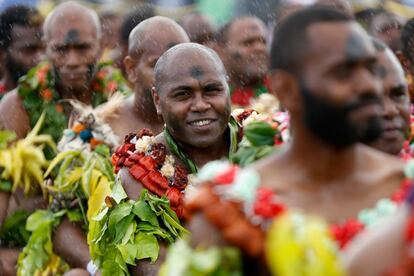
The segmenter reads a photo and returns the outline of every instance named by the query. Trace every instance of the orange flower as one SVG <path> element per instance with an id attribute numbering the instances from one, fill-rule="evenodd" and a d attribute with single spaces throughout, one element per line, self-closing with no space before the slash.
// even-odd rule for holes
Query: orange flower
<path id="1" fill-rule="evenodd" d="M 106 77 L 107 73 L 105 70 L 102 70 L 98 72 L 96 76 L 97 76 L 97 78 L 102 80 Z"/>
<path id="2" fill-rule="evenodd" d="M 93 149 L 98 145 L 102 144 L 103 142 L 100 140 L 93 138 L 91 138 L 89 142 L 91 146 L 92 150 Z"/>
<path id="3" fill-rule="evenodd" d="M 116 91 L 117 87 L 117 83 L 114 81 L 110 81 L 109 83 L 108 81 L 107 87 L 110 92 L 112 92 Z"/>
<path id="4" fill-rule="evenodd" d="M 38 79 L 40 85 L 43 86 L 45 84 L 46 80 L 47 71 L 45 70 L 39 70 L 36 75 Z"/>
<path id="5" fill-rule="evenodd" d="M 44 100 L 48 101 L 52 100 L 53 96 L 53 95 L 52 91 L 48 88 L 44 89 L 44 90 L 40 92 L 41 96 Z"/>
<path id="6" fill-rule="evenodd" d="M 77 124 L 73 126 L 72 129 L 75 133 L 79 133 L 87 128 L 86 127 L 86 126 L 82 124 Z"/>
<path id="7" fill-rule="evenodd" d="M 64 110 L 62 105 L 60 104 L 56 104 L 55 107 L 57 112 L 62 113 Z"/>

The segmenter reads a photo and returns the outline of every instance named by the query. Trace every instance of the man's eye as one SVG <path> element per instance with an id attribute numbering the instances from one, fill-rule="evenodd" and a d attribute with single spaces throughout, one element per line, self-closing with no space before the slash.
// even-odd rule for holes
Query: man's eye
<path id="1" fill-rule="evenodd" d="M 187 91 L 179 91 L 175 93 L 174 92 L 174 97 L 177 98 L 183 98 L 188 96 L 189 94 L 189 92 Z"/>

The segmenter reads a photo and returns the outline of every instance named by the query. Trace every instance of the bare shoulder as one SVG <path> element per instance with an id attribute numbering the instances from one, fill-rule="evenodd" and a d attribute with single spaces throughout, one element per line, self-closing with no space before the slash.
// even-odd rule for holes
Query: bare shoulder
<path id="1" fill-rule="evenodd" d="M 359 161 L 360 169 L 377 175 L 381 177 L 390 178 L 400 179 L 404 177 L 404 162 L 399 158 L 395 156 L 387 154 L 364 145 L 361 145 L 360 148 L 361 157 Z"/>
<path id="2" fill-rule="evenodd" d="M 123 187 L 126 193 L 130 199 L 135 200 L 139 197 L 143 187 L 141 183 L 133 178 L 129 172 L 127 168 L 122 168 L 118 173 L 119 176 Z"/>
<path id="3" fill-rule="evenodd" d="M 16 89 L 5 95 L 0 103 L 0 126 L 6 129 L 12 130 L 17 133 L 18 138 L 23 138 L 30 130 L 30 123 L 28 115 L 24 107 L 23 106 L 23 102 Z"/>
<path id="4" fill-rule="evenodd" d="M 409 213 L 408 208 L 404 207 L 395 215 L 383 221 L 375 227 L 365 232 L 354 240 L 346 249 L 342 254 L 343 264 L 350 275 L 360 276 L 371 276 L 382 275 L 388 270 L 396 265 L 399 260 L 400 262 L 404 248 L 404 231 Z"/>

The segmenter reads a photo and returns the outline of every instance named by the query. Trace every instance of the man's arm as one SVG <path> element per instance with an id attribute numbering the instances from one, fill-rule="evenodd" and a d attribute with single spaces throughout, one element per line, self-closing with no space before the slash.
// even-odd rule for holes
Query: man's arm
<path id="1" fill-rule="evenodd" d="M 23 102 L 22 99 L 17 92 L 17 90 L 13 90 L 4 96 L 0 103 L 0 129 L 6 129 L 11 130 L 15 132 L 18 138 L 24 138 L 31 128 L 29 118 L 27 113 L 23 106 Z"/>
<path id="2" fill-rule="evenodd" d="M 138 199 L 143 188 L 142 184 L 131 176 L 127 168 L 122 168 L 119 172 L 119 174 L 121 181 L 123 187 L 129 199 L 135 200 Z"/>
<path id="3" fill-rule="evenodd" d="M 88 245 L 86 239 L 85 234 L 82 229 L 75 224 L 71 222 L 65 217 L 60 224 L 54 232 L 53 236 L 53 240 L 54 252 L 65 260 L 71 267 L 76 268 L 86 268 L 88 263 L 91 259 Z"/>
<path id="4" fill-rule="evenodd" d="M 8 192 L 0 191 L 0 228 L 3 222 L 6 217 L 10 197 L 10 193 Z"/>

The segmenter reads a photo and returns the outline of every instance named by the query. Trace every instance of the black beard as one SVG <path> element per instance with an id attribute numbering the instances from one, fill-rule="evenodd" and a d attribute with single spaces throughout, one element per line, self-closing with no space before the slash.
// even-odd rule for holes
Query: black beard
<path id="1" fill-rule="evenodd" d="M 364 124 L 358 125 L 349 120 L 349 113 L 357 108 L 365 106 L 374 102 L 380 102 L 379 98 L 373 95 L 367 95 L 363 96 L 356 102 L 348 103 L 339 107 L 334 106 L 320 97 L 314 96 L 315 94 L 304 86 L 301 88 L 304 101 L 304 120 L 305 124 L 311 131 L 315 135 L 327 143 L 338 149 L 344 149 L 358 142 L 369 143 L 374 141 L 379 138 L 382 132 L 382 125 L 380 116 L 373 116 Z"/>
<path id="2" fill-rule="evenodd" d="M 25 69 L 24 67 L 17 63 L 9 56 L 7 56 L 6 61 L 6 67 L 8 71 L 13 82 L 13 83 L 17 84 L 19 79 L 27 73 L 29 69 Z"/>

